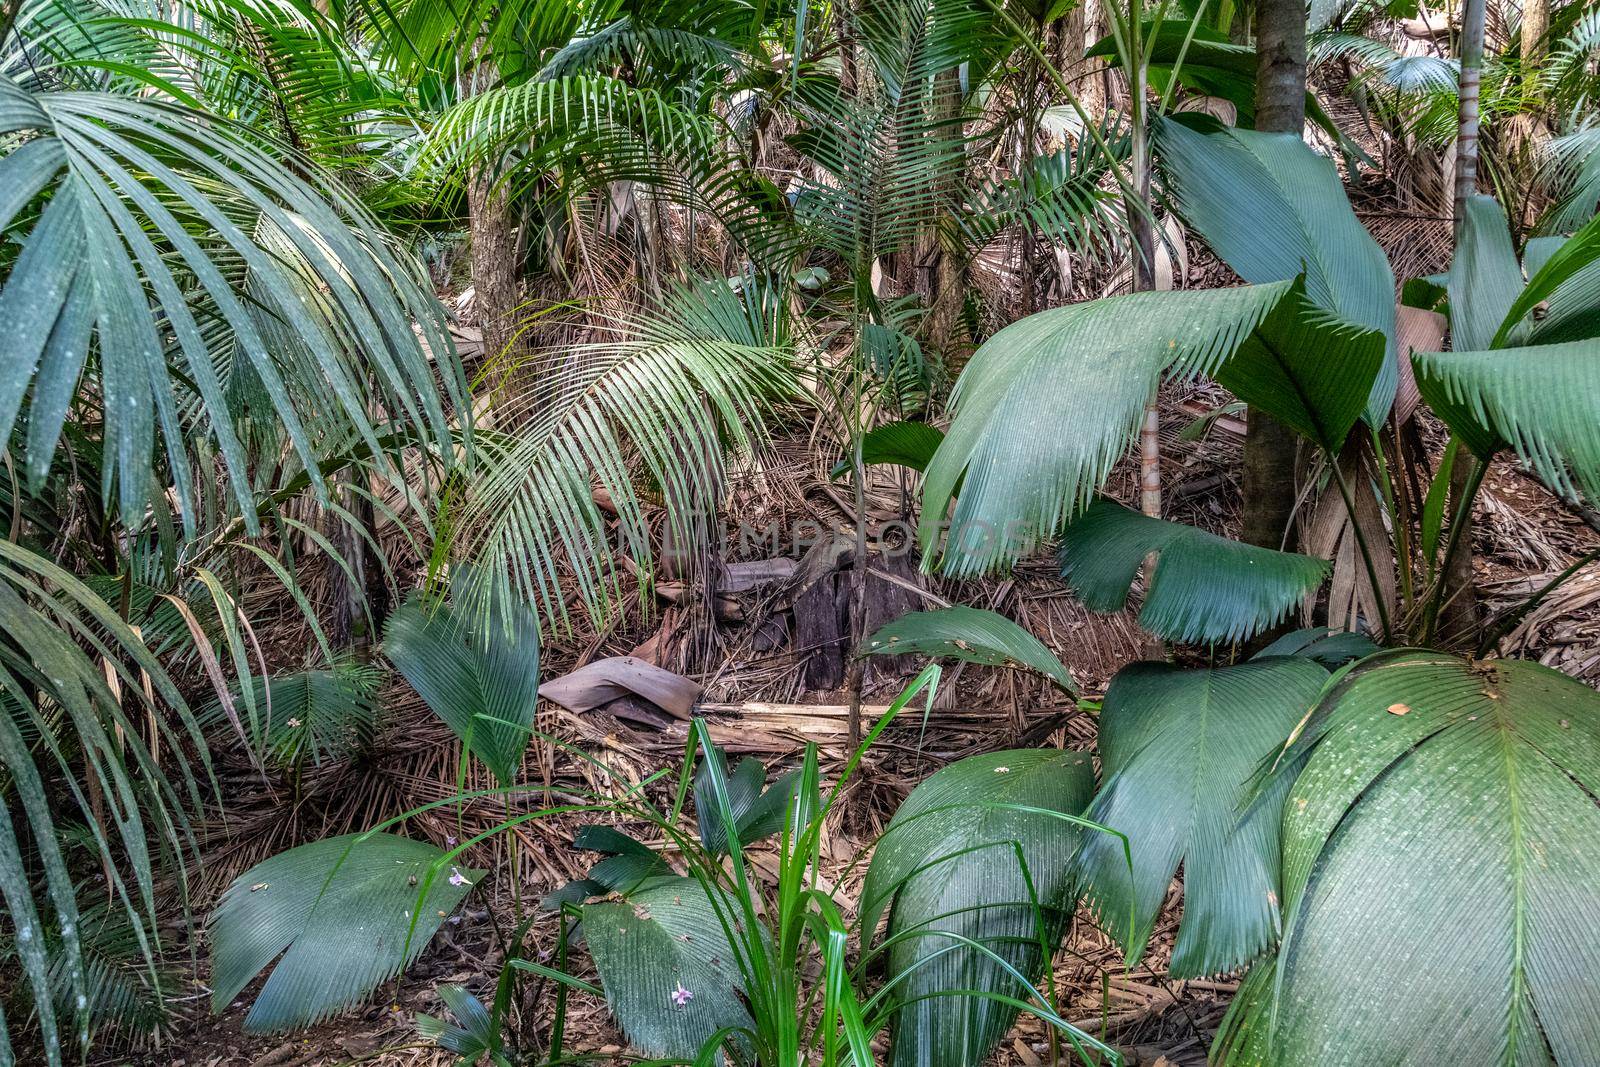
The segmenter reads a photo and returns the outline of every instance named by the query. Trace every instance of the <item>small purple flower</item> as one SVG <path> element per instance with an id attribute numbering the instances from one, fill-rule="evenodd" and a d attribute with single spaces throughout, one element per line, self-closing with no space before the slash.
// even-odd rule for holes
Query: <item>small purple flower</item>
<path id="1" fill-rule="evenodd" d="M 448 881 L 453 886 L 469 886 L 474 883 L 460 872 L 458 868 L 452 866 L 452 873 Z"/>
<path id="2" fill-rule="evenodd" d="M 679 1008 L 685 1007 L 693 998 L 694 994 L 678 983 L 674 991 L 669 996 L 674 1005 Z"/>
<path id="3" fill-rule="evenodd" d="M 457 837 L 451 835 L 446 837 L 445 842 L 447 847 L 455 847 L 458 843 Z"/>

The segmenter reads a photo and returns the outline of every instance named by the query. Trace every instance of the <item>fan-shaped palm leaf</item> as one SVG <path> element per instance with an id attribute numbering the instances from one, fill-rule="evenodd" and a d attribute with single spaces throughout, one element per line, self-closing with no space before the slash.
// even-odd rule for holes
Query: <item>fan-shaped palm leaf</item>
<path id="1" fill-rule="evenodd" d="M 1480 195 L 1469 198 L 1448 280 L 1451 336 L 1452 346 L 1458 350 L 1471 351 L 1495 347 L 1495 339 L 1502 331 L 1502 324 L 1525 287 L 1522 269 L 1514 253 L 1504 213 L 1492 198 Z"/>
<path id="2" fill-rule="evenodd" d="M 509 787 L 515 782 L 523 753 L 531 740 L 538 700 L 540 649 L 537 615 L 521 604 L 490 597 L 483 602 L 484 612 L 465 611 L 413 598 L 392 615 L 386 624 L 383 647 L 385 656 L 432 709 L 488 767 L 502 786 Z"/>
<path id="3" fill-rule="evenodd" d="M 1589 921 L 1600 906 L 1600 697 L 1580 683 L 1533 662 L 1463 660 L 1431 652 L 1397 651 L 1363 661 L 1326 693 L 1286 761 L 1305 761 L 1283 807 L 1285 933 L 1275 966 L 1225 1028 L 1217 1049 L 1228 1064 L 1517 1063 L 1588 1063 L 1600 1058 L 1600 1024 L 1587 991 L 1600 986 L 1600 958 Z"/>
<path id="4" fill-rule="evenodd" d="M 1088 800 L 1093 774 L 1087 754 L 1046 749 L 989 753 L 950 764 L 920 783 L 896 812 L 873 855 L 861 896 L 861 936 L 871 939 L 884 912 L 890 913 L 886 945 L 889 981 L 900 1006 L 892 1026 L 892 1062 L 898 1067 L 957 1067 L 980 1062 L 1011 1026 L 1018 1008 L 992 998 L 997 995 L 1024 1002 L 1034 994 L 1028 985 L 1045 965 L 1071 914 L 1073 880 L 1069 861 L 1083 831 L 1076 817 Z M 1026 978 L 1024 982 L 980 949 L 986 949 Z"/>
<path id="5" fill-rule="evenodd" d="M 939 562 L 950 574 L 969 575 L 1007 564 L 1055 532 L 1061 523 L 1086 507 L 1136 433 L 1144 409 L 1164 373 L 1212 373 L 1291 290 L 1292 282 L 1203 292 L 1143 293 L 1072 305 L 1036 314 L 1001 330 L 974 353 L 951 395 L 955 418 L 927 471 L 919 533 L 927 567 Z M 961 495 L 950 508 L 958 483 Z"/>
<path id="6" fill-rule="evenodd" d="M 1021 666 L 1029 668 L 1050 679 L 1069 693 L 1077 688 L 1069 672 L 1039 639 L 1011 620 L 994 612 L 955 604 L 946 608 L 908 613 L 881 628 L 866 641 L 864 651 L 869 654 L 922 654 L 937 658 L 945 657 L 994 666 Z"/>
<path id="7" fill-rule="evenodd" d="M 1419 389 L 1434 410 L 1478 457 L 1486 459 L 1508 444 L 1551 488 L 1569 497 L 1580 491 L 1591 500 L 1600 499 L 1600 361 L 1593 341 L 1573 341 L 1565 343 L 1470 352 L 1416 353 L 1412 356 Z"/>
<path id="8" fill-rule="evenodd" d="M 611 1010 L 634 1048 L 647 1055 L 694 1059 L 708 1039 L 727 1027 L 751 1027 L 750 1016 L 739 995 L 743 985 L 737 957 L 723 925 L 735 921 L 732 902 L 713 903 L 703 883 L 691 877 L 659 878 L 629 893 L 624 901 L 592 903 L 582 907 L 585 936 Z"/>
<path id="9" fill-rule="evenodd" d="M 1597 216 L 1548 256 L 1507 311 L 1491 341 L 1472 345 L 1460 344 L 1455 348 L 1499 347 L 1508 343 L 1547 344 L 1600 336 L 1600 216 Z M 1544 313 L 1531 321 L 1526 321 L 1542 303 Z"/>
<path id="10" fill-rule="evenodd" d="M 1064 529 L 1060 554 L 1063 575 L 1088 608 L 1099 611 L 1120 611 L 1145 558 L 1154 552 L 1159 558 L 1139 615 L 1140 625 L 1154 634 L 1179 642 L 1230 642 L 1244 639 L 1283 620 L 1288 613 L 1327 578 L 1330 564 L 1314 557 L 1259 548 L 1180 524 L 1149 517 L 1102 498 Z"/>
<path id="11" fill-rule="evenodd" d="M 1119 671 L 1107 692 L 1100 720 L 1098 745 L 1104 783 L 1086 817 L 1127 835 L 1133 858 L 1131 873 L 1116 840 L 1099 834 L 1087 837 L 1077 861 L 1087 897 L 1112 935 L 1125 946 L 1130 966 L 1142 956 L 1177 869 L 1183 866 L 1184 916 L 1170 965 L 1173 976 L 1195 977 L 1238 969 L 1268 949 L 1278 934 L 1279 808 L 1287 783 L 1252 808 L 1245 805 L 1249 784 L 1261 762 L 1280 749 L 1314 703 L 1329 673 L 1310 659 L 1278 658 L 1213 670 L 1188 670 L 1146 662 Z M 1125 928 L 1131 913 L 1135 929 Z"/>
<path id="12" fill-rule="evenodd" d="M 1392 272 L 1381 249 L 1353 213 L 1333 162 L 1312 151 L 1299 137 L 1228 128 L 1200 115 L 1159 120 L 1156 143 L 1164 173 L 1185 219 L 1238 274 L 1254 284 L 1305 276 L 1306 292 L 1312 302 L 1351 324 L 1380 331 L 1388 340 L 1388 357 L 1369 394 L 1363 417 L 1375 426 L 1387 418 L 1399 379 L 1395 355 L 1395 286 Z"/>
<path id="13" fill-rule="evenodd" d="M 417 958 L 444 920 L 484 872 L 450 866 L 447 853 L 430 844 L 385 833 L 365 833 L 328 838 L 285 851 L 251 868 L 228 886 L 211 920 L 213 1011 L 223 1010 L 258 973 L 278 959 L 244 1023 L 248 1030 L 269 1031 L 310 1025 L 358 1000 Z"/>

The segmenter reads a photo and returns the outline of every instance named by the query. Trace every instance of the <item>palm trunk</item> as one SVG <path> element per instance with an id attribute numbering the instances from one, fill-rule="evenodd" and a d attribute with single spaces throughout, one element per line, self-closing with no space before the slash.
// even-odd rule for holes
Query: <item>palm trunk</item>
<path id="1" fill-rule="evenodd" d="M 469 219 L 470 267 L 474 293 L 472 310 L 482 333 L 483 356 L 491 361 L 524 348 L 517 337 L 516 314 L 523 298 L 519 227 L 514 203 L 507 186 L 477 168 L 467 176 L 466 190 Z M 457 83 L 463 100 L 486 89 L 489 74 L 481 61 L 461 73 Z"/>
<path id="2" fill-rule="evenodd" d="M 1154 238 L 1151 201 L 1151 154 L 1149 141 L 1146 73 L 1143 44 L 1140 40 L 1142 12 L 1135 4 L 1130 10 L 1129 29 L 1133 37 L 1130 49 L 1130 113 L 1132 118 L 1131 179 L 1132 190 L 1125 203 L 1128 224 L 1133 240 L 1131 272 L 1131 291 L 1148 292 L 1154 289 Z M 1140 434 L 1140 467 L 1141 509 L 1145 515 L 1159 518 L 1161 513 L 1161 482 L 1158 401 L 1153 399 L 1146 407 Z"/>
<path id="3" fill-rule="evenodd" d="M 1486 15 L 1485 0 L 1465 0 L 1460 44 L 1459 125 L 1456 152 L 1454 213 L 1458 247 L 1468 200 L 1477 193 L 1477 179 L 1480 79 L 1484 45 Z M 1452 474 L 1452 514 L 1460 516 L 1460 531 L 1450 539 L 1457 548 L 1446 562 L 1440 634 L 1449 639 L 1471 634 L 1477 623 L 1477 608 L 1473 583 L 1472 515 L 1470 503 L 1463 508 L 1459 502 L 1477 488 L 1472 464 L 1457 463 Z"/>
<path id="4" fill-rule="evenodd" d="M 1534 80 L 1534 74 L 1546 51 L 1546 36 L 1549 30 L 1550 8 L 1549 0 L 1524 0 L 1521 25 L 1521 56 L 1524 62 L 1524 72 L 1531 84 Z"/>
<path id="5" fill-rule="evenodd" d="M 1305 8 L 1301 0 L 1263 0 L 1256 8 L 1257 29 L 1256 126 L 1258 130 L 1302 135 L 1305 119 L 1306 64 Z M 1294 511 L 1297 443 L 1292 431 L 1265 413 L 1252 407 L 1248 413 L 1242 477 L 1243 513 L 1242 541 L 1275 550 L 1284 546 Z"/>

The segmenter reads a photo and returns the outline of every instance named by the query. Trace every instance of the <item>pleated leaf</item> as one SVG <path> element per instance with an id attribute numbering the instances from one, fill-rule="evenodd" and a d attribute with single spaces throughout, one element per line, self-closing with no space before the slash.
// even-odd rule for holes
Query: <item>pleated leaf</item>
<path id="1" fill-rule="evenodd" d="M 625 901 L 588 904 L 583 907 L 583 929 L 610 1008 L 634 1049 L 644 1055 L 693 1059 L 707 1040 L 724 1027 L 751 1027 L 751 1020 L 740 996 L 740 970 L 717 909 L 700 882 L 693 878 L 673 877 L 656 880 L 628 894 Z M 735 920 L 731 902 L 724 902 L 720 912 L 730 923 Z"/>
<path id="2" fill-rule="evenodd" d="M 890 464 L 903 466 L 920 472 L 925 470 L 944 438 L 943 432 L 928 423 L 912 421 L 897 421 L 870 429 L 862 438 L 862 457 L 864 465 Z M 847 456 L 837 464 L 832 472 L 832 477 L 838 477 L 850 469 L 851 461 Z"/>
<path id="3" fill-rule="evenodd" d="M 1241 641 L 1281 621 L 1326 579 L 1330 569 L 1327 561 L 1300 554 L 1259 548 L 1181 524 L 1153 518 L 1101 497 L 1063 532 L 1059 558 L 1064 576 L 1087 607 L 1104 613 L 1121 609 L 1146 557 L 1155 552 L 1159 557 L 1139 614 L 1139 625 L 1162 638 L 1185 643 Z"/>
<path id="4" fill-rule="evenodd" d="M 1537 270 L 1506 313 L 1492 344 L 1474 347 L 1496 347 L 1507 344 L 1549 344 L 1600 336 L 1600 216 L 1592 219 L 1555 250 L 1539 249 Z M 1542 316 L 1529 319 L 1540 304 L 1544 305 Z M 1530 248 L 1530 270 L 1536 260 Z"/>
<path id="5" fill-rule="evenodd" d="M 226 889 L 208 927 L 212 959 L 212 1012 L 222 1011 L 252 979 L 281 955 L 244 1022 L 248 1031 L 269 1031 L 308 1026 L 360 1000 L 415 960 L 444 920 L 485 872 L 450 866 L 445 852 L 430 844 L 385 833 L 340 835 L 291 849 L 254 866 Z"/>
<path id="6" fill-rule="evenodd" d="M 799 782 L 798 771 L 792 771 L 768 785 L 766 766 L 755 758 L 743 758 L 729 773 L 726 753 L 721 748 L 712 748 L 705 758 L 719 760 L 726 787 L 728 805 L 733 815 L 739 843 L 743 847 L 781 830 L 794 791 Z M 727 834 L 706 766 L 703 762 L 695 777 L 695 810 L 699 837 L 706 850 L 714 855 L 726 852 L 728 847 Z"/>
<path id="7" fill-rule="evenodd" d="M 980 1062 L 1011 1027 L 1017 1010 L 973 993 L 995 993 L 1026 1000 L 1029 990 L 992 959 L 951 937 L 965 937 L 995 952 L 1030 981 L 1036 979 L 1064 930 L 1074 902 L 1070 860 L 1083 832 L 1078 825 L 1049 813 L 1080 814 L 1092 790 L 1092 768 L 1086 753 L 1044 749 L 990 753 L 965 759 L 941 769 L 916 787 L 895 814 L 874 853 L 861 895 L 861 936 L 870 938 L 885 911 L 889 912 L 888 976 L 903 1007 L 893 1017 L 891 1063 L 896 1067 L 966 1067 Z"/>
<path id="8" fill-rule="evenodd" d="M 1180 863 L 1184 886 L 1183 919 L 1169 969 L 1175 977 L 1199 977 L 1238 969 L 1272 946 L 1278 931 L 1279 869 L 1279 805 L 1288 783 L 1278 784 L 1272 798 L 1249 807 L 1249 785 L 1261 762 L 1279 750 L 1314 703 L 1329 673 L 1310 659 L 1278 658 L 1218 669 L 1182 669 L 1164 664 L 1136 663 L 1119 672 L 1108 689 L 1100 718 L 1098 743 L 1104 784 L 1087 813 L 1090 819 L 1129 836 L 1133 862 L 1131 875 L 1118 840 L 1101 834 L 1087 836 L 1077 861 L 1086 898 L 1099 914 L 1105 929 L 1123 944 L 1131 966 L 1142 956 Z"/>
<path id="9" fill-rule="evenodd" d="M 1255 655 L 1252 659 L 1263 659 L 1282 656 L 1294 656 L 1313 659 L 1332 668 L 1377 653 L 1381 649 L 1364 634 L 1345 631 L 1331 631 L 1326 627 L 1315 627 L 1292 631 L 1273 641 Z"/>
<path id="10" fill-rule="evenodd" d="M 1423 398 L 1477 456 L 1485 459 L 1507 445 L 1555 491 L 1570 497 L 1580 492 L 1590 500 L 1600 499 L 1600 352 L 1593 341 L 1573 341 L 1564 343 L 1482 351 L 1412 354 L 1417 382 Z"/>
<path id="11" fill-rule="evenodd" d="M 1314 152 L 1298 136 L 1224 127 L 1208 117 L 1187 114 L 1180 119 L 1161 119 L 1156 126 L 1159 157 L 1182 216 L 1235 272 L 1251 283 L 1282 281 L 1304 274 L 1309 299 L 1340 319 L 1382 333 L 1387 340 L 1385 363 L 1371 386 L 1362 417 L 1372 426 L 1386 419 L 1399 382 L 1395 346 L 1395 282 L 1384 253 L 1352 211 L 1333 161 Z"/>
<path id="12" fill-rule="evenodd" d="M 1384 363 L 1387 341 L 1383 333 L 1342 322 L 1309 301 L 1298 283 L 1291 295 L 1279 304 L 1216 373 L 1216 380 L 1249 405 L 1269 413 L 1332 455 L 1338 452 L 1361 415 Z"/>
<path id="13" fill-rule="evenodd" d="M 865 653 L 890 655 L 921 654 L 936 658 L 950 658 L 992 666 L 1026 667 L 1048 678 L 1068 692 L 1076 692 L 1076 683 L 1057 657 L 1036 637 L 1013 621 L 994 612 L 961 604 L 939 609 L 907 613 L 876 631 L 865 643 Z"/>
<path id="14" fill-rule="evenodd" d="M 1522 269 L 1515 255 L 1504 213 L 1493 198 L 1477 194 L 1469 199 L 1448 278 L 1451 339 L 1452 347 L 1463 352 L 1495 347 L 1495 340 L 1508 313 L 1525 287 Z"/>
<path id="15" fill-rule="evenodd" d="M 1085 508 L 1136 434 L 1146 404 L 1154 395 L 1163 373 L 1212 373 L 1289 292 L 1291 282 L 1224 290 L 1142 293 L 1066 306 L 1032 315 L 1001 330 L 974 353 L 952 392 L 954 419 L 926 472 L 919 535 L 927 567 L 937 562 L 949 574 L 967 576 L 1006 565 L 1054 533 L 1064 521 Z"/>
<path id="16" fill-rule="evenodd" d="M 1600 1015 L 1593 1007 L 1600 981 L 1600 945 L 1593 933 L 1600 893 L 1600 696 L 1582 684 L 1539 664 L 1515 661 L 1472 662 L 1432 652 L 1398 651 L 1359 664 L 1324 696 L 1289 761 L 1305 760 L 1282 809 L 1286 927 L 1275 971 L 1235 1012 L 1220 1050 L 1229 1064 L 1367 1065 L 1376 1063 L 1577 1064 L 1600 1062 Z"/>
<path id="17" fill-rule="evenodd" d="M 489 596 L 483 614 L 443 604 L 429 604 L 415 598 L 403 605 L 387 621 L 383 646 L 384 654 L 430 707 L 489 768 L 503 787 L 513 784 L 535 720 L 539 674 L 539 635 L 537 618 L 531 610 L 501 597 Z"/>

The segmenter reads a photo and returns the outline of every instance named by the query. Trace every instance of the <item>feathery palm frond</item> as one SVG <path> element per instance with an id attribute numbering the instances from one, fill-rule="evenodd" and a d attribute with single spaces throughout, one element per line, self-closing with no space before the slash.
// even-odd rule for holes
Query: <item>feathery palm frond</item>
<path id="1" fill-rule="evenodd" d="M 482 470 L 459 507 L 451 531 L 458 555 L 481 568 L 477 581 L 501 596 L 535 605 L 552 625 L 564 621 L 567 609 L 560 576 L 566 567 L 586 609 L 602 613 L 620 587 L 613 553 L 620 550 L 648 574 L 653 558 L 646 499 L 635 487 L 634 471 L 642 472 L 658 492 L 672 530 L 684 546 L 702 543 L 723 481 L 724 449 L 751 450 L 763 442 L 769 406 L 798 390 L 789 352 L 775 319 L 783 311 L 775 296 L 750 285 L 737 293 L 724 282 L 712 281 L 678 291 L 657 314 L 614 324 L 615 338 L 535 359 L 532 393 L 493 412 L 495 425 L 475 438 Z M 616 510 L 616 542 L 612 542 L 599 494 Z"/>
<path id="2" fill-rule="evenodd" d="M 85 970 L 77 892 L 57 839 L 63 808 L 77 810 L 112 881 L 106 890 L 133 930 L 146 979 L 159 987 L 155 868 L 163 860 L 179 863 L 192 844 L 185 813 L 199 806 L 199 789 L 186 761 L 177 761 L 181 773 L 170 778 L 151 753 L 193 745 L 207 770 L 204 741 L 176 686 L 137 636 L 102 599 L 65 570 L 14 543 L 0 540 L 0 759 L 17 805 L 0 805 L 0 887 L 15 934 L 17 956 L 31 991 L 48 1063 L 60 1065 L 62 1048 L 89 1040 L 92 975 Z M 65 985 L 74 1008 L 70 1022 L 56 1016 L 56 990 Z M 59 949 L 53 962 L 47 954 L 42 922 L 52 915 Z M 42 879 L 24 868 L 21 842 L 30 839 Z M 46 794 L 46 779 L 63 784 L 69 799 L 65 805 Z M 9 1033 L 0 1015 L 0 1060 L 9 1057 Z M 148 706 L 148 725 L 136 712 Z M 175 713 L 176 727 L 162 709 Z"/>
<path id="3" fill-rule="evenodd" d="M 355 438 L 381 466 L 390 460 L 369 412 L 381 405 L 448 457 L 457 435 L 447 420 L 446 405 L 462 413 L 465 388 L 438 305 L 413 267 L 395 254 L 353 197 L 326 179 L 297 179 L 233 130 L 180 108 L 104 94 L 31 93 L 0 79 L 0 131 L 14 135 L 0 164 L 0 222 L 25 242 L 0 291 L 0 315 L 16 326 L 20 344 L 0 381 L 0 438 L 25 411 L 29 435 L 24 467 L 35 489 L 48 470 L 78 377 L 88 368 L 97 377 L 105 429 L 103 468 L 124 516 L 141 516 L 152 492 L 158 434 L 186 532 L 195 533 L 195 480 L 191 443 L 199 438 L 215 445 L 248 528 L 257 526 L 248 459 L 234 427 L 235 407 L 218 373 L 215 347 L 199 324 L 212 315 L 225 321 L 247 366 L 275 405 L 292 448 L 320 492 L 322 456 Z M 301 352 L 286 356 L 266 343 L 262 322 L 280 321 L 296 335 Z M 240 299 L 235 260 L 254 289 L 254 307 Z M 270 252 L 256 227 L 268 227 L 280 244 Z M 168 348 L 183 377 L 171 375 L 164 355 Z M 199 415 L 184 417 L 191 400 Z"/>
<path id="4" fill-rule="evenodd" d="M 580 189 L 632 180 L 659 191 L 662 196 L 714 216 L 760 265 L 769 269 L 786 264 L 796 246 L 786 202 L 776 188 L 731 148 L 717 119 L 680 106 L 654 90 L 637 88 L 609 76 L 583 74 L 487 90 L 451 108 L 435 127 L 425 159 L 429 166 L 461 171 L 478 166 L 508 182 L 524 184 L 553 171 Z"/>

